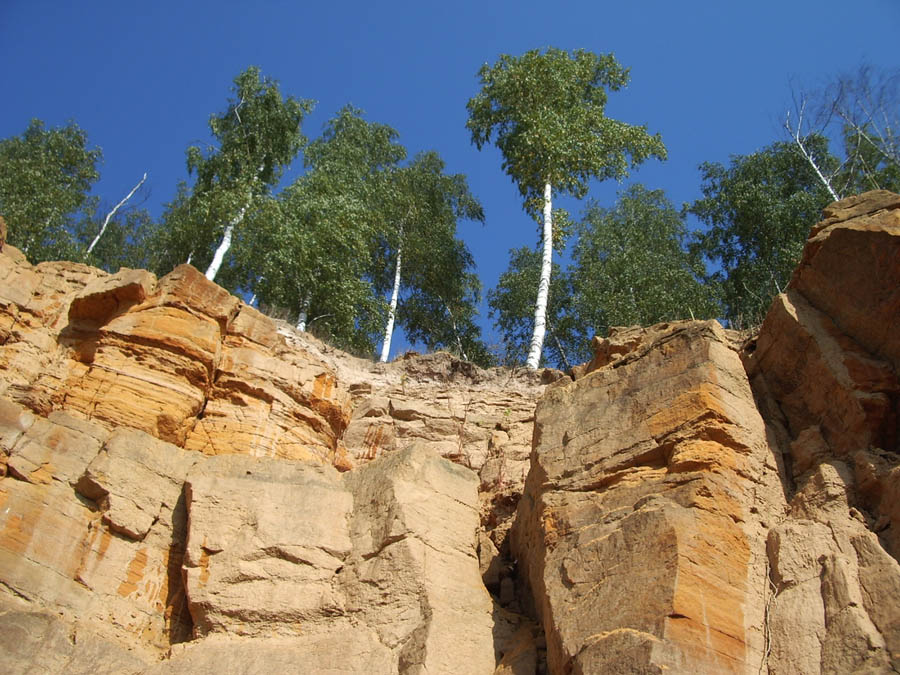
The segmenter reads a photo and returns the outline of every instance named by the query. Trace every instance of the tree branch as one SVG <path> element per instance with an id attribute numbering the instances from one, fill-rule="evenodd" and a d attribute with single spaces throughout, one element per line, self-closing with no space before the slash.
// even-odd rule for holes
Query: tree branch
<path id="1" fill-rule="evenodd" d="M 145 172 L 140 180 L 132 189 L 106 216 L 100 230 L 89 246 L 85 254 L 85 258 L 90 255 L 92 251 L 105 231 L 111 219 L 114 215 L 135 193 L 147 179 L 147 173 Z"/>
<path id="2" fill-rule="evenodd" d="M 784 126 L 797 145 L 803 156 L 815 172 L 819 179 L 831 195 L 834 201 L 839 201 L 841 198 L 835 190 L 830 180 L 823 173 L 811 155 L 806 148 L 800 134 L 803 121 L 803 114 L 805 106 L 805 101 L 802 101 L 798 112 L 798 122 L 795 131 L 790 122 L 790 111 L 787 112 L 786 118 Z"/>

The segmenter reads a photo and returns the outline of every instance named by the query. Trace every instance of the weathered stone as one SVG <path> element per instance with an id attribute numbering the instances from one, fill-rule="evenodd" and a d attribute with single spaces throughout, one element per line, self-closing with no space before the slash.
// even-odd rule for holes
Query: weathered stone
<path id="1" fill-rule="evenodd" d="M 737 357 L 744 344 L 712 321 L 619 328 L 594 341 L 594 360 L 570 372 L 483 370 L 446 354 L 408 355 L 384 365 L 353 358 L 258 313 L 186 265 L 161 279 L 130 269 L 112 275 L 75 263 L 30 264 L 10 245 L 0 250 L 0 622 L 4 626 L 0 668 L 5 672 L 229 673 L 287 671 L 380 673 L 887 672 L 900 668 L 900 411 L 897 250 L 900 197 L 878 191 L 833 204 L 813 232 L 787 293 L 776 300 L 758 338 Z M 530 609 L 541 619 L 538 627 L 520 613 Z"/>
<path id="2" fill-rule="evenodd" d="M 108 322 L 112 317 L 125 312 L 128 308 L 143 301 L 155 291 L 156 277 L 145 270 L 136 270 L 121 268 L 116 274 L 94 280 L 74 297 L 69 307 L 68 315 L 70 322 L 87 321 L 103 324 Z"/>
<path id="3" fill-rule="evenodd" d="M 302 672 L 307 673 L 367 675 L 391 675 L 398 673 L 396 659 L 389 649 L 380 643 L 373 633 L 362 628 L 349 626 L 332 635 L 298 635 L 292 638 L 261 638 L 251 639 L 220 635 L 212 635 L 197 643 L 188 643 L 173 651 L 172 657 L 156 666 L 143 671 L 141 675 L 235 675 Z"/>
<path id="4" fill-rule="evenodd" d="M 895 335 L 900 308 L 900 196 L 881 190 L 849 198 L 831 205 L 826 211 L 826 219 L 814 229 L 789 287 L 802 294 L 808 303 L 825 314 L 841 331 L 874 357 L 891 363 L 895 373 L 900 372 L 900 343 Z"/>
<path id="5" fill-rule="evenodd" d="M 54 412 L 47 419 L 38 416 L 14 445 L 10 446 L 9 471 L 19 479 L 34 483 L 49 483 L 54 479 L 74 486 L 90 462 L 96 457 L 107 434 L 106 430 L 89 422 L 77 419 L 63 412 Z"/>
<path id="6" fill-rule="evenodd" d="M 189 470 L 198 460 L 197 456 L 136 430 L 120 428 L 114 431 L 104 445 L 103 450 L 90 462 L 76 486 L 82 495 L 97 502 L 103 514 L 103 522 L 113 531 L 134 540 L 143 540 L 159 518 L 174 511 L 182 493 L 182 485 Z"/>
<path id="7" fill-rule="evenodd" d="M 242 635 L 311 633 L 350 625 L 336 618 L 345 613 L 337 577 L 352 549 L 347 525 L 353 498 L 342 486 L 337 472 L 329 467 L 310 463 L 291 463 L 234 455 L 211 458 L 197 465 L 186 483 L 189 535 L 184 565 L 189 605 L 198 637 L 212 632 Z"/>
<path id="8" fill-rule="evenodd" d="M 130 653 L 122 646 L 113 641 L 100 636 L 85 626 L 69 625 L 54 614 L 44 611 L 32 611 L 0 603 L 0 625 L 4 626 L 0 634 L 0 668 L 6 675 L 30 675 L 37 673 L 48 675 L 96 675 L 104 673 L 115 673 L 119 675 L 137 675 L 146 671 L 148 663 Z"/>
<path id="9" fill-rule="evenodd" d="M 814 228 L 787 292 L 775 299 L 758 336 L 745 358 L 761 408 L 770 411 L 774 439 L 788 457 L 786 483 L 793 493 L 789 512 L 774 525 L 767 539 L 773 588 L 766 620 L 770 637 L 768 665 L 769 673 L 884 672 L 899 668 L 898 629 L 900 622 L 900 568 L 896 559 L 900 550 L 900 447 L 898 443 L 900 342 L 893 327 L 900 312 L 900 197 L 878 190 L 831 205 L 825 212 L 825 220 Z"/>
<path id="10" fill-rule="evenodd" d="M 354 499 L 350 523 L 353 551 L 347 570 L 348 609 L 377 631 L 380 641 L 397 652 L 399 673 L 433 672 L 454 673 L 462 668 L 471 673 L 492 673 L 496 664 L 492 634 L 492 603 L 480 579 L 475 537 L 478 521 L 477 479 L 472 472 L 436 456 L 423 445 L 414 445 L 342 475 Z"/>
<path id="11" fill-rule="evenodd" d="M 766 579 L 759 518 L 767 519 L 783 499 L 776 469 L 743 369 L 723 330 L 714 322 L 652 327 L 619 358 L 545 394 L 536 413 L 532 465 L 513 531 L 513 551 L 523 568 L 547 636 L 550 672 L 654 672 L 658 669 L 705 672 L 750 672 L 762 657 Z"/>

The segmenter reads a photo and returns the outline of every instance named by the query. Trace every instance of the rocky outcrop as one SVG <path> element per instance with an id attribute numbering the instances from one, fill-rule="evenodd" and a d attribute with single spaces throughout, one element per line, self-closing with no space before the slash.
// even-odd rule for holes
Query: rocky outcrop
<path id="1" fill-rule="evenodd" d="M 388 365 L 356 359 L 262 315 L 185 265 L 160 279 L 140 270 L 102 271 L 72 263 L 30 264 L 8 244 L 0 252 L 0 618 L 0 667 L 5 673 L 244 673 L 284 671 L 383 673 L 757 673 L 890 672 L 900 669 L 900 452 L 899 441 L 900 197 L 878 191 L 833 204 L 814 229 L 790 287 L 775 301 L 757 338 L 745 342 L 713 321 L 614 329 L 594 342 L 594 359 L 569 373 L 483 370 L 445 354 L 407 355 Z"/>
<path id="2" fill-rule="evenodd" d="M 61 409 L 111 429 L 121 425 L 136 428 L 175 445 L 209 455 L 233 453 L 331 462 L 350 416 L 349 394 L 335 385 L 333 371 L 307 353 L 287 347 L 271 321 L 209 281 L 192 267 L 184 265 L 158 281 L 146 271 L 122 269 L 115 276 L 75 263 L 43 263 L 34 268 L 12 254 L 7 246 L 0 258 L 0 367 L 7 376 L 0 380 L 0 393 L 43 415 Z"/>
<path id="3" fill-rule="evenodd" d="M 772 588 L 769 617 L 771 639 L 769 667 L 771 673 L 888 671 L 900 668 L 900 447 L 897 440 L 900 415 L 900 336 L 900 196 L 880 191 L 846 199 L 827 208 L 824 220 L 813 231 L 787 292 L 776 299 L 756 340 L 746 354 L 747 369 L 771 434 L 784 452 L 788 510 L 767 536 Z"/>
<path id="4" fill-rule="evenodd" d="M 481 582 L 476 549 L 479 512 L 476 475 L 419 445 L 389 454 L 343 476 L 326 464 L 231 454 L 212 457 L 187 451 L 136 430 L 120 428 L 111 431 L 61 412 L 37 418 L 6 400 L 1 430 L 10 450 L 7 479 L 0 483 L 0 566 L 4 588 L 12 595 L 3 604 L 8 624 L 33 639 L 65 642 L 61 635 L 85 633 L 108 664 L 98 664 L 73 643 L 41 663 L 52 672 L 67 672 L 70 661 L 99 672 L 143 672 L 165 653 L 174 672 L 218 672 L 222 653 L 230 653 L 231 672 L 255 672 L 261 657 L 269 670 L 271 653 L 301 655 L 315 646 L 314 672 L 454 672 L 462 645 L 475 672 L 492 672 L 496 659 L 492 600 Z M 17 639 L 0 659 L 5 668 L 21 662 L 29 653 Z M 34 608 L 53 607 L 53 615 Z"/>
<path id="5" fill-rule="evenodd" d="M 716 322 L 686 322 L 630 332 L 631 351 L 615 350 L 615 358 L 602 365 L 609 344 L 597 340 L 593 370 L 573 382 L 550 388 L 537 407 L 532 465 L 513 531 L 513 547 L 546 632 L 551 673 L 659 672 L 756 672 L 765 651 L 764 625 L 767 591 L 765 532 L 785 501 L 778 475 L 778 458 L 766 442 L 763 426 L 733 342 Z"/>

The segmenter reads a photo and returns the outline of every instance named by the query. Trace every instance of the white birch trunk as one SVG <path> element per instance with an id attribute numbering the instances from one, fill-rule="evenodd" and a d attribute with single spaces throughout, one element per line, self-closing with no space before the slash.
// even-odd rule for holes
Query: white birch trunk
<path id="1" fill-rule="evenodd" d="M 224 260 L 224 258 L 231 245 L 234 228 L 242 221 L 248 206 L 246 203 L 237 215 L 225 228 L 222 239 L 205 274 L 206 278 L 213 282 Z"/>
<path id="2" fill-rule="evenodd" d="M 454 316 L 448 304 L 444 302 L 444 306 L 451 320 L 451 325 L 457 344 L 460 355 L 464 361 L 468 361 L 467 355 L 463 347 L 457 326 Z"/>
<path id="3" fill-rule="evenodd" d="M 541 273 L 535 310 L 534 330 L 526 365 L 530 369 L 537 369 L 540 362 L 546 330 L 546 313 L 549 291 L 552 257 L 553 238 L 552 225 L 552 185 L 548 182 L 544 185 L 543 234 L 543 249 Z"/>
<path id="4" fill-rule="evenodd" d="M 391 297 L 388 317 L 382 349 L 379 361 L 386 362 L 389 355 L 393 329 L 394 328 L 395 316 L 399 293 L 401 277 L 401 259 L 402 247 L 398 247 L 397 258 L 395 270 L 394 284 Z"/>
<path id="5" fill-rule="evenodd" d="M 839 201 L 840 197 L 834 188 L 829 178 L 825 176 L 811 155 L 807 150 L 801 138 L 801 133 L 805 103 L 805 101 L 801 103 L 798 115 L 798 122 L 795 130 L 791 125 L 790 118 L 790 110 L 787 114 L 785 123 L 785 127 L 798 147 L 805 159 L 814 171 L 821 182 L 835 201 Z"/>
<path id="6" fill-rule="evenodd" d="M 306 331 L 308 317 L 308 313 L 310 301 L 309 295 L 305 294 L 301 302 L 301 307 L 296 325 L 296 329 L 299 331 Z"/>
<path id="7" fill-rule="evenodd" d="M 114 206 L 114 207 L 106 216 L 100 230 L 87 249 L 85 257 L 89 256 L 106 230 L 110 220 L 117 211 L 130 199 L 146 180 L 148 174 L 145 172 L 142 178 L 122 200 Z"/>

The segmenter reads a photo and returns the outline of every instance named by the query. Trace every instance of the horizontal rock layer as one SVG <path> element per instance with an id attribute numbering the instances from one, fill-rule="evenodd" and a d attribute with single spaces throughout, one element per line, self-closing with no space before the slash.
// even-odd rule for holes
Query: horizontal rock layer
<path id="1" fill-rule="evenodd" d="M 743 344 L 713 321 L 614 329 L 594 342 L 594 359 L 566 375 L 478 369 L 444 354 L 404 357 L 389 365 L 353 359 L 254 311 L 186 265 L 159 279 L 143 271 L 123 270 L 114 275 L 73 263 L 30 264 L 11 246 L 0 250 L 0 661 L 3 672 L 98 673 L 236 673 L 293 670 L 372 673 L 889 672 L 900 669 L 900 452 L 899 441 L 900 196 L 878 191 L 833 204 L 813 231 L 790 287 L 776 299 L 757 338 Z"/>

